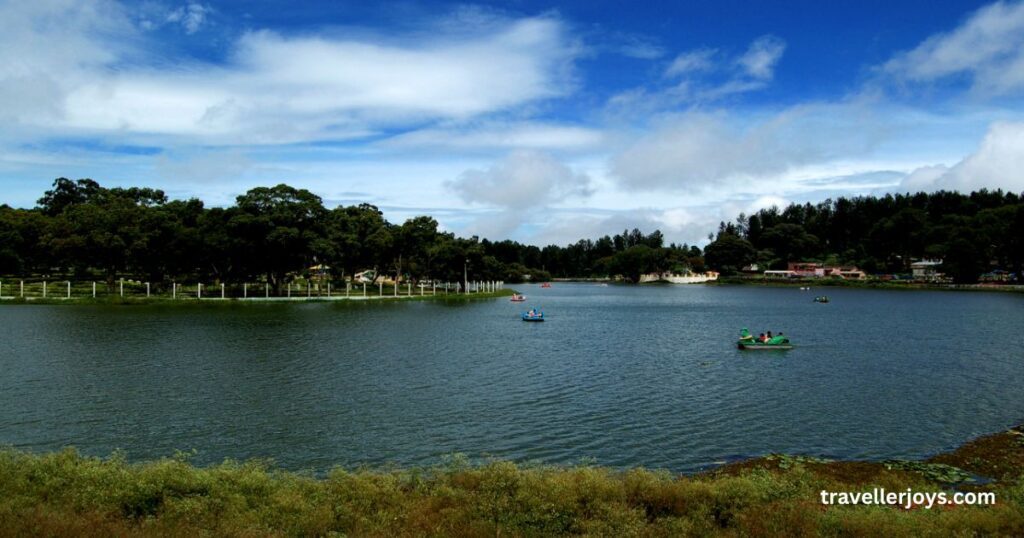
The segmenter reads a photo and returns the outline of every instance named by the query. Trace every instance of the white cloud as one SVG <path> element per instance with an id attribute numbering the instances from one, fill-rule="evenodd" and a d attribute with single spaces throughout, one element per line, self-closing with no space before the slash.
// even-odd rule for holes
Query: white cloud
<path id="1" fill-rule="evenodd" d="M 705 71 L 713 68 L 712 58 L 717 52 L 713 49 L 704 48 L 686 52 L 679 54 L 665 70 L 665 75 L 669 77 L 674 77 L 695 72 Z"/>
<path id="2" fill-rule="evenodd" d="M 605 140 L 605 133 L 599 129 L 578 126 L 535 122 L 488 122 L 480 125 L 469 125 L 461 124 L 445 127 L 423 129 L 392 137 L 380 145 L 387 147 L 407 149 L 422 148 L 442 148 L 463 150 L 520 149 L 555 150 L 580 150 L 593 149 Z"/>
<path id="3" fill-rule="evenodd" d="M 73 0 L 42 0 L 29 2 L 0 2 L 0 18 L 4 23 L 4 30 L 0 34 L 0 120 L 8 130 L 34 123 L 49 125 L 60 121 L 64 110 L 63 101 L 68 92 L 90 77 L 123 57 L 131 55 L 133 26 L 119 4 L 104 1 L 80 2 Z"/>
<path id="4" fill-rule="evenodd" d="M 917 168 L 910 173 L 901 184 L 901 188 L 912 190 L 934 190 L 943 189 L 967 192 L 983 188 L 992 189 L 1000 188 L 1014 192 L 1024 192 L 1024 122 L 999 122 L 992 125 L 982 141 L 978 150 L 951 167 L 936 165 Z"/>
<path id="5" fill-rule="evenodd" d="M 906 175 L 900 183 L 900 188 L 912 192 L 925 191 L 932 190 L 937 182 L 949 172 L 949 167 L 940 163 L 935 165 L 929 165 L 916 168 Z"/>
<path id="6" fill-rule="evenodd" d="M 882 71 L 901 80 L 917 82 L 929 82 L 947 78 L 965 75 L 972 81 L 972 87 L 977 93 L 989 95 L 1005 95 L 1024 89 L 1024 3 L 997 2 L 977 10 L 962 24 L 953 31 L 932 36 L 913 49 L 896 56 L 882 67 Z"/>
<path id="7" fill-rule="evenodd" d="M 487 169 L 468 169 L 456 179 L 445 184 L 468 203 L 478 203 L 518 210 L 545 206 L 572 197 L 584 197 L 590 195 L 589 186 L 590 180 L 587 175 L 576 172 L 547 154 L 535 151 L 522 150 L 514 152 Z"/>
<path id="8" fill-rule="evenodd" d="M 184 6 L 181 6 L 169 12 L 166 18 L 167 22 L 180 24 L 187 34 L 194 34 L 201 28 L 206 21 L 207 16 L 211 11 L 211 7 L 196 3 L 190 3 Z"/>
<path id="9" fill-rule="evenodd" d="M 227 150 L 177 157 L 164 154 L 158 157 L 155 164 L 157 173 L 163 180 L 178 183 L 212 184 L 234 180 L 242 175 L 253 166 L 253 162 L 239 150 Z"/>
<path id="10" fill-rule="evenodd" d="M 567 38 L 561 21 L 551 17 L 494 20 L 480 29 L 440 27 L 445 30 L 402 37 L 288 36 L 268 31 L 251 31 L 235 42 L 229 62 L 218 64 L 190 61 L 148 69 L 137 45 L 141 39 L 119 5 L 97 0 L 81 3 L 45 1 L 38 7 L 2 5 L 1 18 L 15 27 L 1 38 L 0 94 L 0 115 L 45 131 L 102 136 L 174 136 L 180 141 L 207 144 L 260 144 L 345 139 L 379 129 L 426 121 L 459 120 L 509 110 L 571 91 L 575 45 Z M 197 31 L 206 19 L 210 8 L 192 2 L 168 16 L 188 32 Z"/>
<path id="11" fill-rule="evenodd" d="M 712 48 L 701 48 L 681 53 L 666 67 L 663 73 L 664 78 L 672 81 L 670 86 L 659 89 L 635 88 L 624 91 L 610 97 L 606 105 L 612 113 L 621 112 L 628 115 L 635 115 L 638 111 L 649 112 L 677 108 L 682 105 L 706 105 L 736 94 L 746 93 L 764 88 L 773 77 L 775 67 L 781 58 L 786 46 L 784 40 L 771 35 L 765 35 L 754 40 L 742 55 L 731 57 Z"/>
<path id="12" fill-rule="evenodd" d="M 746 53 L 737 60 L 745 74 L 757 80 L 767 80 L 773 77 L 775 67 L 784 52 L 786 45 L 784 41 L 777 37 L 770 35 L 765 35 L 752 42 Z"/>
<path id="13" fill-rule="evenodd" d="M 830 148 L 808 131 L 822 111 L 795 108 L 745 126 L 739 119 L 724 113 L 715 114 L 696 112 L 670 116 L 630 146 L 612 158 L 610 171 L 628 188 L 651 190 L 697 192 L 701 190 L 723 188 L 738 180 L 777 175 L 797 165 L 826 158 Z"/>

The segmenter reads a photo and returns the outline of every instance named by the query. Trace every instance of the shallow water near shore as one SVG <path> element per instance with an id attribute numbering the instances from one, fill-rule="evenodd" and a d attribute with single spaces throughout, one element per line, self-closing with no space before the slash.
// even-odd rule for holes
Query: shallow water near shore
<path id="1" fill-rule="evenodd" d="M 776 452 L 873 459 L 923 457 L 1020 422 L 1024 415 L 1024 353 L 1017 345 L 1024 322 L 1024 295 L 1000 294 L 710 286 L 627 286 L 557 283 L 551 288 L 515 286 L 529 297 L 523 305 L 503 299 L 456 303 L 430 302 L 375 304 L 251 304 L 227 306 L 0 306 L 0 443 L 39 452 L 74 445 L 87 454 L 104 455 L 123 448 L 131 459 L 151 459 L 194 448 L 196 464 L 263 456 L 286 468 L 322 470 L 334 465 L 429 465 L 456 451 L 475 457 L 572 463 L 587 459 L 601 465 L 659 467 L 691 472 L 730 459 Z M 741 352 L 734 345 L 739 328 L 784 331 L 798 347 L 788 352 Z M 534 305 L 546 311 L 545 323 L 522 323 L 518 312 Z M 821 292 L 833 299 L 828 305 L 811 302 Z"/>

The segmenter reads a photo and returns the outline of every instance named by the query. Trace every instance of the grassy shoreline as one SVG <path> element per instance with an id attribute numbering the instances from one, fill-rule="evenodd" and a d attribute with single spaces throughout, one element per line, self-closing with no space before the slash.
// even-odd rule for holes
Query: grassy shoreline
<path id="1" fill-rule="evenodd" d="M 23 297 L 11 297 L 7 296 L 0 298 L 0 306 L 7 305 L 159 305 L 163 306 L 202 305 L 206 306 L 288 304 L 321 303 L 348 304 L 383 302 L 422 301 L 441 301 L 458 302 L 482 299 L 490 299 L 510 296 L 517 293 L 514 289 L 507 288 L 489 292 L 458 294 L 454 293 L 433 295 L 429 293 L 422 295 L 417 294 L 409 295 L 404 294 L 396 296 L 386 294 L 382 296 L 368 294 L 365 298 L 361 294 L 348 297 L 337 295 L 330 297 L 323 296 L 275 297 L 268 298 L 258 297 L 247 298 L 231 297 L 225 298 L 213 297 L 198 299 L 194 297 L 183 297 L 175 299 L 161 296 L 147 297 L 130 296 L 126 297 L 109 296 L 91 297 Z"/>
<path id="2" fill-rule="evenodd" d="M 72 450 L 38 455 L 0 449 L 0 535 L 167 536 L 509 536 L 591 535 L 596 536 L 747 536 L 1022 535 L 1024 529 L 1024 433 L 1018 428 L 972 440 L 959 448 L 919 462 L 826 461 L 814 458 L 774 455 L 738 462 L 688 477 L 644 469 L 616 470 L 590 466 L 523 466 L 501 461 L 473 466 L 458 458 L 438 467 L 400 470 L 332 470 L 324 477 L 282 471 L 260 462 L 229 462 L 206 468 L 192 466 L 184 456 L 133 465 L 119 455 L 104 459 L 81 456 Z M 819 491 L 867 492 L 877 487 L 892 491 L 988 491 L 996 493 L 995 506 L 902 507 L 822 505 Z M 983 475 L 991 481 L 965 482 L 970 475 Z"/>

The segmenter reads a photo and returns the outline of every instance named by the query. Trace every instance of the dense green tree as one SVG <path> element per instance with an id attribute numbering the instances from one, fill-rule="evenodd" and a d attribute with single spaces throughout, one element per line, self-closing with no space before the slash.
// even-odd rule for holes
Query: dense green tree
<path id="1" fill-rule="evenodd" d="M 704 251 L 704 258 L 707 265 L 712 269 L 726 275 L 738 273 L 742 268 L 755 260 L 756 252 L 750 242 L 736 235 L 728 233 L 723 233 L 718 236 L 716 240 L 709 244 Z"/>
<path id="2" fill-rule="evenodd" d="M 327 213 L 320 198 L 308 191 L 281 184 L 274 187 L 263 187 L 252 189 L 237 198 L 237 210 L 228 222 L 229 229 L 242 244 L 244 259 L 240 261 L 256 272 L 264 275 L 269 283 L 277 289 L 284 283 L 289 273 L 304 270 L 318 261 L 325 254 L 314 250 L 322 236 Z"/>

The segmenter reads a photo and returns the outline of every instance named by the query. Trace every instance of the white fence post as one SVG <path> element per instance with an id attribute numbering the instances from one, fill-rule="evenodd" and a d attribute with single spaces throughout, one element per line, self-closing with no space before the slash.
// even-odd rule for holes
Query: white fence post
<path id="1" fill-rule="evenodd" d="M 146 284 L 146 297 L 149 298 L 150 298 L 151 294 L 151 285 L 148 281 Z"/>
<path id="2" fill-rule="evenodd" d="M 265 297 L 268 298 L 269 298 L 269 283 L 265 283 Z"/>
<path id="3" fill-rule="evenodd" d="M 287 289 L 287 298 L 291 299 L 291 284 L 289 281 Z"/>
<path id="4" fill-rule="evenodd" d="M 327 295 L 330 300 L 331 297 L 331 284 L 329 281 L 327 284 Z"/>
<path id="5" fill-rule="evenodd" d="M 202 283 L 198 283 L 197 286 L 197 299 L 201 299 L 202 297 Z"/>
<path id="6" fill-rule="evenodd" d="M 225 284 L 223 283 L 221 283 L 221 299 L 225 299 Z"/>
<path id="7" fill-rule="evenodd" d="M 243 283 L 243 299 L 246 299 L 247 297 L 247 283 Z"/>
<path id="8" fill-rule="evenodd" d="M 172 282 L 172 299 L 176 299 L 176 282 Z"/>
<path id="9" fill-rule="evenodd" d="M 411 280 L 407 282 L 407 296 L 411 296 L 412 295 L 411 290 Z"/>
<path id="10" fill-rule="evenodd" d="M 20 297 L 23 298 L 24 298 L 24 282 L 22 279 L 20 282 Z"/>
<path id="11" fill-rule="evenodd" d="M 70 281 L 67 281 L 67 299 L 70 299 L 71 295 L 71 285 Z"/>
<path id="12" fill-rule="evenodd" d="M 120 280 L 120 295 L 123 299 L 124 293 L 124 280 L 122 277 Z"/>
<path id="13" fill-rule="evenodd" d="M 97 294 L 96 289 L 96 283 L 94 280 L 92 283 L 92 296 L 95 300 Z"/>
<path id="14" fill-rule="evenodd" d="M 42 297 L 45 299 L 47 295 L 47 281 L 44 280 L 43 283 L 42 293 Z"/>

